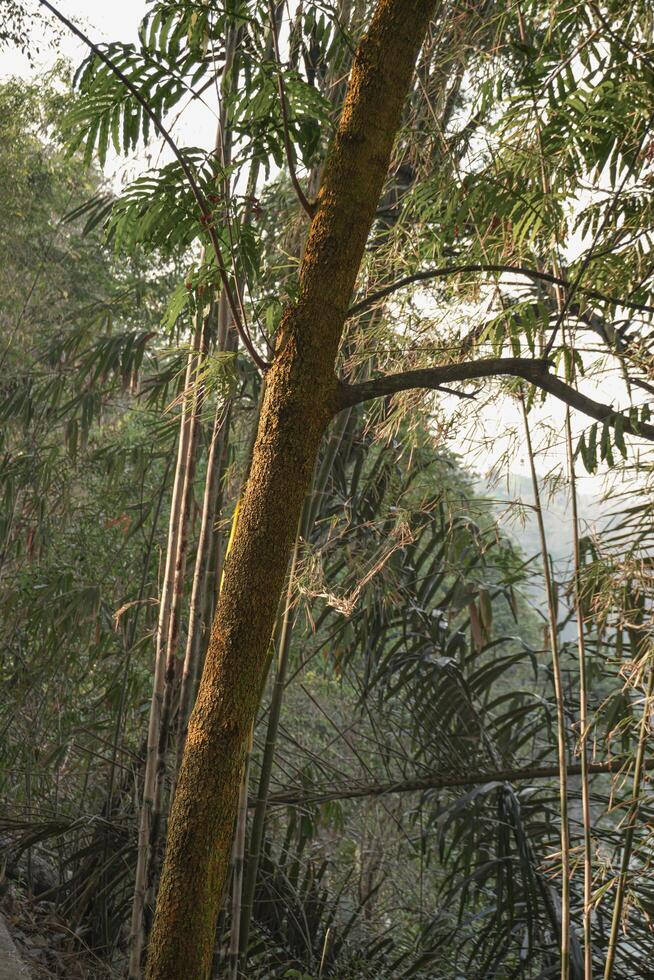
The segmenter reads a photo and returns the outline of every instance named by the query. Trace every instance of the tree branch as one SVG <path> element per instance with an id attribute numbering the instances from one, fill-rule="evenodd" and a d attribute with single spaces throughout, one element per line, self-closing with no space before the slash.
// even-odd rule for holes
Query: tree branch
<path id="1" fill-rule="evenodd" d="M 451 774 L 439 774 L 387 783 L 369 784 L 327 791 L 296 789 L 292 788 L 269 795 L 268 803 L 274 805 L 287 805 L 318 804 L 335 800 L 369 798 L 394 794 L 472 786 L 494 781 L 503 782 L 513 782 L 525 780 L 555 778 L 560 774 L 558 765 L 523 768 L 510 768 L 487 772 L 473 772 L 459 775 Z M 616 759 L 611 761 L 588 764 L 588 771 L 593 774 L 617 772 L 624 766 L 624 759 Z M 581 775 L 581 763 L 567 765 L 567 772 L 569 776 Z M 647 769 L 654 769 L 654 758 L 647 761 Z M 256 800 L 249 800 L 250 808 L 256 804 Z"/>
<path id="2" fill-rule="evenodd" d="M 222 257 L 219 240 L 214 227 L 212 211 L 187 161 L 170 134 L 152 108 L 134 84 L 114 62 L 70 20 L 58 10 L 47 0 L 39 0 L 40 4 L 50 11 L 64 26 L 87 46 L 99 60 L 103 62 L 125 87 L 141 107 L 176 158 L 188 183 L 200 212 L 201 224 L 208 236 L 213 249 L 222 285 L 226 295 L 235 327 L 244 346 L 259 369 L 265 372 L 269 366 L 259 355 L 242 320 Z"/>
<path id="3" fill-rule="evenodd" d="M 378 397 L 386 396 L 410 389 L 437 389 L 448 383 L 500 376 L 511 376 L 520 378 L 553 395 L 561 401 L 591 418 L 601 422 L 612 421 L 617 417 L 621 418 L 623 432 L 654 442 L 654 425 L 643 422 L 635 423 L 625 414 L 608 405 L 593 400 L 549 372 L 551 361 L 520 358 L 492 358 L 403 372 L 352 385 L 340 382 L 337 403 L 338 411 Z"/>
<path id="4" fill-rule="evenodd" d="M 574 284 L 567 280 L 552 274 L 531 269 L 527 267 L 498 264 L 469 264 L 465 265 L 453 265 L 420 272 L 407 276 L 369 295 L 351 307 L 348 313 L 349 318 L 359 314 L 387 296 L 411 284 L 447 277 L 459 274 L 488 272 L 499 273 L 510 273 L 568 288 L 576 286 L 576 290 L 593 299 L 634 310 L 654 314 L 654 306 L 616 297 Z"/>

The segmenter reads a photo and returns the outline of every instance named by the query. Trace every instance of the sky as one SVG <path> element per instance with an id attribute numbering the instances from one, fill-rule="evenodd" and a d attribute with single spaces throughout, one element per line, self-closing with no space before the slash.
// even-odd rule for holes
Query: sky
<path id="1" fill-rule="evenodd" d="M 134 42 L 137 38 L 139 25 L 150 6 L 146 0 L 56 0 L 57 9 L 83 31 L 91 41 L 113 41 Z M 75 68 L 87 56 L 87 47 L 63 26 L 58 25 L 59 42 L 54 49 L 48 42 L 54 37 L 54 33 L 39 39 L 39 54 L 32 62 L 18 51 L 2 52 L 0 63 L 0 77 L 14 74 L 23 77 L 30 77 L 51 66 L 56 57 L 67 57 Z M 183 119 L 176 129 L 182 144 L 212 146 L 216 129 L 214 119 L 208 117 L 206 107 L 193 105 L 185 111 Z M 128 163 L 116 157 L 110 143 L 105 171 L 118 187 L 126 178 L 147 167 L 147 156 L 143 152 Z M 26 6 L 34 10 L 39 7 L 38 0 L 27 0 Z M 167 150 L 161 153 L 160 159 L 167 163 L 169 155 Z"/>
<path id="2" fill-rule="evenodd" d="M 116 40 L 131 41 L 135 39 L 138 26 L 147 9 L 146 0 L 82 0 L 57 0 L 57 6 L 61 13 L 76 23 L 93 40 Z M 3 52 L 0 69 L 3 75 L 12 74 L 26 75 L 32 73 L 28 61 L 19 52 Z M 62 38 L 60 52 L 76 63 L 84 56 L 84 47 L 81 42 L 67 33 Z M 52 62 L 52 53 L 43 43 L 41 65 L 46 65 Z M 27 6 L 31 9 L 38 9 L 38 0 L 31 0 Z"/>
<path id="3" fill-rule="evenodd" d="M 519 404 L 504 398 L 484 410 L 483 425 L 462 423 L 452 447 L 461 454 L 466 465 L 483 475 L 488 473 L 505 452 L 511 453 L 510 470 L 521 475 L 528 475 L 529 465 L 524 449 L 524 430 Z M 136 38 L 138 26 L 148 7 L 146 0 L 58 0 L 58 8 L 94 40 L 120 40 L 129 42 Z M 549 444 L 549 448 L 540 450 L 537 457 L 538 471 L 543 474 L 564 469 L 566 456 L 563 437 L 565 414 L 564 406 L 549 397 L 545 407 L 532 412 L 536 446 Z M 180 141 L 192 145 L 209 145 L 213 138 L 214 122 L 205 106 L 196 105 L 185 113 Z M 35 66 L 18 52 L 3 51 L 0 66 L 0 77 L 14 74 L 26 77 L 52 63 L 57 52 L 47 45 L 45 37 Z M 107 163 L 108 176 L 117 184 L 146 164 L 144 157 L 130 162 L 128 166 L 111 156 Z M 73 64 L 78 64 L 86 53 L 83 44 L 66 31 L 58 47 L 58 53 L 69 57 Z M 607 381 L 602 390 L 587 389 L 586 393 L 602 401 L 619 400 L 623 394 L 622 386 L 614 381 Z M 589 476 L 581 472 L 580 477 L 580 492 L 595 496 L 601 492 L 603 475 Z M 457 400 L 447 400 L 442 407 L 447 411 L 458 411 L 463 407 Z M 574 426 L 577 432 L 590 422 L 576 417 Z M 548 430 L 547 439 L 536 433 L 540 426 Z M 35 9 L 39 0 L 30 0 Z"/>

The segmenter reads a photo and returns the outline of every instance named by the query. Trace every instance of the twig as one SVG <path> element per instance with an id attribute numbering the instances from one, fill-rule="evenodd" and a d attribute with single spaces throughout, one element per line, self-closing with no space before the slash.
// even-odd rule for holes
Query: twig
<path id="1" fill-rule="evenodd" d="M 354 316 L 364 311 L 380 300 L 406 286 L 416 283 L 458 274 L 487 272 L 492 273 L 511 273 L 532 279 L 542 281 L 568 289 L 574 288 L 590 298 L 642 312 L 654 314 L 654 306 L 617 297 L 584 287 L 558 276 L 526 267 L 501 264 L 483 263 L 454 265 L 423 271 L 409 275 L 365 297 L 349 309 L 348 317 Z"/>

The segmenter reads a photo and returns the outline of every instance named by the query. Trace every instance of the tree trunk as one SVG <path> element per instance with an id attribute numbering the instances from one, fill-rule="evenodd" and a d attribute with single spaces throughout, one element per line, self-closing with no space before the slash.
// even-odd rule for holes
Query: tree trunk
<path id="1" fill-rule="evenodd" d="M 205 980 L 210 967 L 217 914 L 229 864 L 233 828 L 248 735 L 259 701 L 268 647 L 297 525 L 322 436 L 338 405 L 338 383 L 333 370 L 348 305 L 388 167 L 392 146 L 417 55 L 436 2 L 429 0 L 381 0 L 356 53 L 341 119 L 326 166 L 300 273 L 297 303 L 285 311 L 280 328 L 273 363 L 269 370 L 248 483 L 244 493 L 236 534 L 228 557 L 204 672 L 191 720 L 170 821 L 167 850 L 150 947 L 147 976 L 152 980 Z"/>

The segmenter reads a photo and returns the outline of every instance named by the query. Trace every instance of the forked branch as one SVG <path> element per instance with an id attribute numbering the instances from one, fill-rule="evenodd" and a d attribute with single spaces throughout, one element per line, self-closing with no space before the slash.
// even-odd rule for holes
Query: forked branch
<path id="1" fill-rule="evenodd" d="M 630 416 L 583 394 L 551 373 L 549 369 L 551 362 L 547 360 L 519 358 L 491 358 L 403 372 L 352 385 L 340 382 L 337 400 L 337 411 L 377 398 L 413 389 L 438 389 L 449 383 L 503 376 L 510 376 L 522 379 L 553 395 L 563 403 L 597 421 L 610 423 L 620 418 L 622 432 L 654 442 L 654 425 L 633 420 Z"/>

